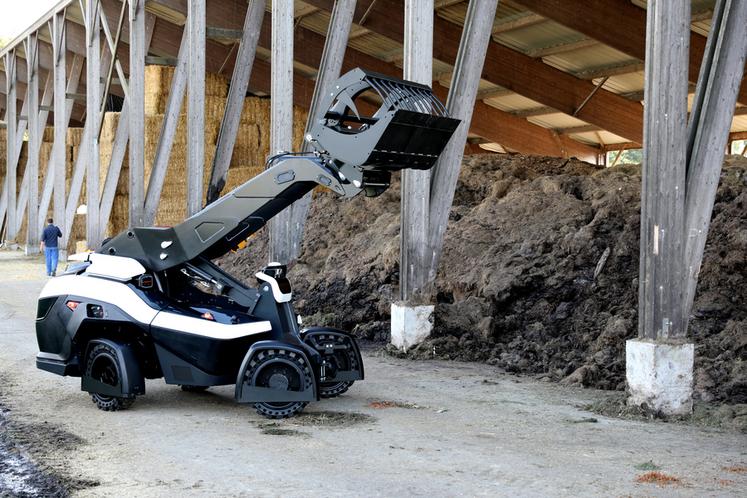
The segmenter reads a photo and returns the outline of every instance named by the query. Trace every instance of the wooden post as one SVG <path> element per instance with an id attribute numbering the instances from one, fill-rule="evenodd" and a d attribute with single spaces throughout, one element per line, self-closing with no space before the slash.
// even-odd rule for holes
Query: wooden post
<path id="1" fill-rule="evenodd" d="M 285 2 L 273 1 L 272 7 L 271 62 L 271 111 L 270 156 L 286 151 L 291 151 L 293 147 L 292 139 L 293 121 L 293 53 L 294 7 L 293 2 Z M 290 209 L 285 209 L 269 222 L 269 260 L 287 263 L 290 255 L 289 238 Z"/>
<path id="2" fill-rule="evenodd" d="M 260 32 L 265 13 L 266 0 L 252 0 L 248 7 L 244 23 L 242 37 L 240 42 L 236 61 L 234 67 L 225 110 L 217 140 L 215 156 L 212 167 L 206 202 L 210 203 L 218 199 L 224 187 L 238 130 L 246 92 L 250 78 Z"/>
<path id="3" fill-rule="evenodd" d="M 144 106 L 145 27 L 145 19 L 144 0 L 130 0 L 129 21 L 130 53 L 128 111 L 127 115 L 129 127 L 129 227 L 135 227 L 144 225 L 143 213 L 144 205 L 144 132 L 145 127 Z"/>
<path id="4" fill-rule="evenodd" d="M 685 255 L 683 322 L 686 328 L 692 306 L 723 161 L 723 150 L 729 138 L 729 131 L 743 75 L 747 48 L 747 1 L 719 0 L 715 10 L 698 81 L 689 126 L 685 221 L 686 232 Z"/>
<path id="5" fill-rule="evenodd" d="M 28 150 L 28 157 L 32 156 L 37 158 L 37 163 L 41 147 L 42 137 L 47 122 L 52 95 L 52 72 L 48 72 L 44 87 L 41 103 L 37 100 L 36 126 L 37 134 L 40 138 L 34 141 L 31 140 L 31 134 L 29 131 Z M 30 193 L 28 186 L 30 179 L 28 168 L 24 172 L 21 189 L 19 193 L 17 212 L 17 219 L 20 220 L 25 216 Z M 37 207 L 37 214 L 41 208 Z M 38 89 L 38 76 L 37 78 L 37 91 Z M 38 175 L 38 166 L 37 168 L 37 177 Z M 41 229 L 36 232 L 40 233 Z M 41 204 L 37 203 L 38 207 Z"/>
<path id="6" fill-rule="evenodd" d="M 112 154 L 108 166 L 104 185 L 102 191 L 100 205 L 100 214 L 102 237 L 107 227 L 117 187 L 121 173 L 121 169 L 127 149 L 130 135 L 130 104 L 131 100 L 128 92 L 125 96 L 116 131 L 112 149 Z M 147 49 L 150 45 L 154 23 L 151 14 L 145 12 L 144 29 L 144 53 Z M 147 220 L 142 223 L 148 225 Z M 109 47 L 117 45 L 113 43 Z"/>
<path id="7" fill-rule="evenodd" d="M 7 204 L 6 209 L 6 240 L 14 241 L 17 233 L 16 206 L 16 175 L 17 154 L 16 150 L 18 146 L 15 138 L 17 131 L 17 116 L 16 112 L 17 102 L 16 88 L 17 80 L 16 55 L 14 49 L 6 53 L 5 58 L 6 86 L 6 124 L 7 138 L 6 173 L 5 184 Z"/>
<path id="8" fill-rule="evenodd" d="M 54 14 L 52 27 L 54 95 L 54 142 L 51 156 L 47 166 L 47 173 L 53 172 L 53 218 L 58 226 L 64 223 L 66 176 L 66 156 L 67 130 L 69 119 L 69 114 L 72 110 L 72 100 L 68 105 L 66 97 L 66 58 L 67 48 L 65 28 L 65 9 Z M 75 76 L 75 63 L 72 65 L 70 77 L 76 80 L 76 88 L 72 91 L 77 91 L 77 76 Z M 42 210 L 46 211 L 47 207 L 45 205 Z"/>
<path id="9" fill-rule="evenodd" d="M 443 245 L 443 241 L 461 166 L 467 134 L 472 117 L 487 47 L 490 40 L 498 0 L 470 0 L 466 16 L 455 67 L 447 101 L 447 108 L 451 116 L 462 120 L 461 124 L 442 153 L 433 171 L 430 192 L 430 240 L 432 252 L 429 270 L 429 281 L 434 282 Z"/>
<path id="10" fill-rule="evenodd" d="M 28 159 L 26 165 L 25 176 L 29 178 L 26 188 L 28 193 L 27 200 L 28 204 L 27 215 L 26 246 L 26 254 L 37 254 L 39 250 L 39 231 L 36 223 L 38 210 L 38 189 L 39 151 L 42 138 L 39 128 L 39 71 L 38 36 L 37 32 L 33 32 L 25 39 L 25 44 L 27 64 L 28 118 L 29 146 Z"/>
<path id="11" fill-rule="evenodd" d="M 646 103 L 644 115 L 644 140 L 641 205 L 640 273 L 639 282 L 639 337 L 649 339 L 666 339 L 684 334 L 682 319 L 682 272 L 686 146 L 688 79 L 688 57 L 690 25 L 690 3 L 677 0 L 653 0 L 648 3 L 647 24 L 647 51 L 645 65 L 646 83 Z"/>
<path id="12" fill-rule="evenodd" d="M 100 7 L 97 0 L 86 0 L 85 20 L 86 24 L 86 84 L 86 120 L 89 130 L 85 147 L 87 151 L 86 186 L 87 199 L 86 200 L 87 212 L 86 238 L 88 247 L 93 249 L 98 247 L 100 243 L 99 202 L 99 144 L 97 130 L 91 131 L 91 126 L 97 126 L 100 107 L 101 90 L 100 85 L 94 83 L 100 81 L 100 21 L 96 10 Z"/>
<path id="13" fill-rule="evenodd" d="M 145 223 L 148 227 L 155 222 L 159 202 L 164 181 L 166 176 L 169 158 L 182 107 L 182 103 L 187 84 L 189 30 L 185 28 L 183 34 L 169 94 L 166 105 L 165 114 L 156 149 L 145 202 Z"/>
<path id="14" fill-rule="evenodd" d="M 426 289 L 431 258 L 429 230 L 429 207 L 431 171 L 402 170 L 401 176 L 400 285 L 400 299 L 407 302 Z M 432 86 L 433 35 L 433 23 L 434 9 L 433 0 L 405 0 L 404 9 L 404 50 L 403 79 Z"/>
<path id="15" fill-rule="evenodd" d="M 339 77 L 344 59 L 356 4 L 356 0 L 336 0 L 331 16 L 319 69 L 317 74 L 313 97 L 310 106 L 304 135 L 308 133 L 315 120 L 323 110 L 319 108 L 320 101 Z M 292 205 L 290 215 L 290 259 L 294 260 L 300 255 L 304 227 L 313 195 L 309 193 Z M 303 150 L 309 150 L 309 145 L 304 141 Z"/>
<path id="16" fill-rule="evenodd" d="M 61 102 L 62 106 L 61 116 L 64 116 L 63 126 L 55 126 L 55 143 L 46 167 L 47 174 L 41 196 L 38 223 L 40 230 L 44 226 L 49 205 L 52 200 L 53 189 L 58 189 L 61 193 L 62 198 L 59 202 L 59 213 L 56 207 L 53 216 L 57 225 L 61 227 L 61 231 L 65 234 L 66 182 L 66 168 L 64 168 L 61 176 L 57 176 L 58 160 L 58 146 L 62 151 L 62 165 L 66 162 L 65 155 L 67 136 L 66 132 L 73 109 L 73 99 L 66 99 L 66 93 L 76 93 L 84 61 L 83 56 L 75 55 L 73 58 L 67 83 L 67 91 L 65 91 L 64 81 L 64 67 L 63 71 L 63 91 L 59 98 L 56 95 L 58 91 L 55 87 L 55 98 Z M 55 111 L 55 124 L 59 112 Z M 58 133 L 63 140 L 58 143 Z M 55 100 L 55 109 L 57 105 L 57 100 Z M 57 81 L 53 84 L 57 86 Z M 61 184 L 59 178 L 62 178 Z"/>
<path id="17" fill-rule="evenodd" d="M 205 153 L 204 137 L 205 133 L 205 58 L 206 34 L 205 0 L 189 0 L 187 23 L 189 32 L 188 45 L 188 78 L 187 91 L 188 95 L 187 128 L 187 145 L 187 216 L 193 215 L 202 208 L 203 177 Z"/>

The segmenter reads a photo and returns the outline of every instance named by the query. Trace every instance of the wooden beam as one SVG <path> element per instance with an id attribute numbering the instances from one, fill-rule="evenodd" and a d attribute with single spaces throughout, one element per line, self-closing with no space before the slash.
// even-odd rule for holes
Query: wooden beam
<path id="1" fill-rule="evenodd" d="M 618 63 L 600 66 L 582 70 L 574 73 L 575 76 L 582 79 L 589 80 L 595 79 L 601 77 L 606 77 L 632 73 L 642 71 L 644 70 L 644 64 L 639 61 L 631 61 L 633 62 Z"/>
<path id="2" fill-rule="evenodd" d="M 143 213 L 145 192 L 144 153 L 145 142 L 144 136 L 145 122 L 144 99 L 144 85 L 146 45 L 144 0 L 129 0 L 129 25 L 130 69 L 129 79 L 130 93 L 127 104 L 128 108 L 127 114 L 129 131 L 129 177 L 128 181 L 129 189 L 129 227 L 137 227 L 145 225 Z"/>
<path id="3" fill-rule="evenodd" d="M 293 149 L 292 137 L 293 123 L 293 54 L 294 6 L 292 2 L 274 2 L 272 4 L 271 58 L 271 111 L 270 156 Z M 289 209 L 285 209 L 269 222 L 269 260 L 284 263 L 289 262 L 290 254 L 290 216 Z"/>
<path id="4" fill-rule="evenodd" d="M 38 200 L 39 155 L 43 129 L 39 130 L 39 98 L 38 35 L 33 31 L 27 38 L 24 44 L 27 58 L 28 78 L 28 113 L 29 119 L 28 124 L 29 138 L 28 157 L 24 173 L 28 180 L 27 184 L 23 190 L 27 193 L 27 204 L 26 254 L 37 254 L 39 250 L 39 232 L 37 224 Z M 20 202 L 19 208 L 25 206 L 26 202 Z M 21 214 L 18 219 L 22 218 Z"/>
<path id="5" fill-rule="evenodd" d="M 42 105 L 38 105 L 38 98 L 36 104 L 38 112 L 34 113 L 36 122 L 33 126 L 29 120 L 28 147 L 27 165 L 29 160 L 35 158 L 37 163 L 36 168 L 36 178 L 39 178 L 39 156 L 41 148 L 42 138 L 48 119 L 49 111 L 41 108 L 48 107 L 52 100 L 53 86 L 53 76 L 50 72 L 46 78 L 42 99 Z M 30 188 L 30 179 L 34 177 L 33 169 L 27 167 L 24 171 L 21 188 L 18 199 L 17 218 L 19 220 L 23 219 L 27 208 L 30 204 L 30 196 L 33 195 Z M 37 180 L 37 199 L 34 203 L 34 208 L 29 208 L 36 212 L 38 217 L 40 203 Z M 37 223 L 36 234 L 41 233 L 41 228 Z M 38 252 L 31 247 L 32 254 Z M 28 225 L 31 220 L 26 220 Z M 33 134 L 30 130 L 36 130 Z M 38 245 L 38 241 L 32 245 Z M 26 245 L 30 245 L 27 240 Z M 31 103 L 31 99 L 27 100 Z M 32 135 L 36 135 L 35 139 Z"/>
<path id="6" fill-rule="evenodd" d="M 418 296 L 428 297 L 428 270 L 431 258 L 429 226 L 430 198 L 431 170 L 401 170 L 400 278 L 400 300 L 407 302 L 413 301 Z M 434 14 L 433 0 L 404 0 L 404 42 L 403 79 L 428 85 L 432 83 Z"/>
<path id="7" fill-rule="evenodd" d="M 687 150 L 688 155 L 685 212 L 684 293 L 683 320 L 686 333 L 687 321 L 692 307 L 717 190 L 720 179 L 724 148 L 729 140 L 728 135 L 737 98 L 737 90 L 743 74 L 747 55 L 747 2 L 730 0 L 718 0 L 703 60 L 703 67 L 697 86 L 689 123 Z"/>
<path id="8" fill-rule="evenodd" d="M 482 68 L 490 38 L 498 0 L 470 0 L 456 61 L 455 70 L 446 105 L 450 115 L 462 121 L 441 155 L 434 169 L 430 190 L 429 235 L 429 255 L 428 278 L 429 282 L 435 282 L 446 230 L 464 153 L 464 147 L 474 110 L 474 104 L 479 87 Z"/>
<path id="9" fill-rule="evenodd" d="M 639 337 L 643 339 L 660 340 L 681 336 L 685 330 L 682 320 L 682 258 L 683 252 L 687 109 L 687 63 L 689 39 L 690 3 L 677 0 L 651 0 L 648 5 L 648 41 L 646 63 L 646 86 L 645 129 L 642 174 L 639 297 Z"/>
<path id="10" fill-rule="evenodd" d="M 214 160 L 212 166 L 206 201 L 208 204 L 218 199 L 224 187 L 240 123 L 244 100 L 250 79 L 260 32 L 265 12 L 265 0 L 253 0 L 249 5 L 246 14 L 237 56 L 232 75 L 226 106 L 218 136 Z"/>
<path id="11" fill-rule="evenodd" d="M 67 222 L 65 214 L 66 208 L 65 200 L 66 178 L 66 155 L 67 129 L 74 108 L 73 101 L 66 98 L 64 58 L 68 54 L 60 54 L 62 58 L 60 71 L 62 83 L 57 80 L 58 74 L 54 74 L 54 106 L 56 110 L 54 115 L 55 137 L 51 155 L 47 163 L 47 172 L 41 197 L 38 219 L 37 223 L 40 229 L 44 226 L 47 211 L 54 191 L 54 215 L 55 223 L 60 226 L 63 233 L 62 244 L 63 252 L 67 246 Z M 67 91 L 75 91 L 78 86 L 84 63 L 83 57 L 75 55 L 71 64 L 67 86 Z M 58 173 L 61 168 L 63 173 Z M 62 125 L 58 124 L 62 119 Z"/>
<path id="12" fill-rule="evenodd" d="M 86 106 L 87 117 L 86 121 L 94 127 L 98 124 L 98 117 L 101 107 L 100 102 L 101 98 L 100 85 L 94 83 L 100 80 L 101 61 L 100 46 L 100 19 L 96 13 L 98 0 L 85 0 L 85 16 L 87 41 L 86 70 L 87 91 Z M 86 240 L 89 248 L 98 248 L 100 241 L 99 198 L 99 147 L 97 133 L 95 128 L 90 128 L 85 145 L 87 151 L 86 186 L 87 197 L 86 202 Z"/>
<path id="13" fill-rule="evenodd" d="M 643 61 L 646 56 L 646 11 L 627 0 L 595 0 L 589 5 L 583 6 L 583 15 L 579 15 L 579 4 L 565 0 L 515 0 L 520 4 L 536 13 L 566 26 L 624 53 Z M 690 52 L 688 61 L 689 73 L 689 80 L 693 82 L 697 81 L 706 41 L 705 37 L 688 30 L 690 41 Z M 747 84 L 743 81 L 739 94 L 738 101 L 747 105 Z"/>
<path id="14" fill-rule="evenodd" d="M 18 228 L 18 224 L 16 216 L 16 198 L 17 152 L 18 144 L 14 138 L 17 132 L 16 92 L 17 70 L 15 49 L 5 53 L 6 89 L 6 129 L 7 133 L 6 158 L 5 196 L 6 200 L 6 240 L 15 240 Z"/>
<path id="15" fill-rule="evenodd" d="M 188 29 L 183 29 L 181 43 L 169 94 L 166 105 L 164 118 L 155 153 L 145 201 L 145 224 L 149 226 L 155 222 L 159 202 L 168 167 L 169 158 L 181 111 L 187 84 L 188 60 Z"/>
<path id="16" fill-rule="evenodd" d="M 338 0 L 332 13 L 328 27 L 326 40 L 324 46 L 305 128 L 304 137 L 308 132 L 324 110 L 320 107 L 325 95 L 331 92 L 333 85 L 340 75 L 352 24 L 356 4 L 356 0 Z M 304 226 L 313 195 L 309 193 L 292 205 L 290 219 L 290 259 L 295 260 L 300 254 Z M 310 150 L 310 145 L 304 141 L 303 150 Z"/>
<path id="17" fill-rule="evenodd" d="M 205 55 L 206 45 L 205 28 L 206 24 L 205 9 L 205 2 L 200 0 L 189 0 L 187 23 L 189 32 L 188 45 L 188 68 L 187 91 L 188 98 L 187 121 L 187 134 L 190 138 L 187 144 L 187 217 L 197 213 L 202 207 L 203 176 L 205 153 L 205 117 L 204 113 L 205 103 Z"/>

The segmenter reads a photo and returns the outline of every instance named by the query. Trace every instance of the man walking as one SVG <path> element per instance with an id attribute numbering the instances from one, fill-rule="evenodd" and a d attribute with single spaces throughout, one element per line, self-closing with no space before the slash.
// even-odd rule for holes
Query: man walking
<path id="1" fill-rule="evenodd" d="M 53 219 L 49 217 L 48 224 L 43 231 L 41 239 L 40 249 L 44 251 L 46 260 L 46 268 L 48 276 L 55 276 L 58 263 L 59 254 L 58 243 L 58 238 L 62 237 L 62 234 L 59 228 L 53 224 Z"/>

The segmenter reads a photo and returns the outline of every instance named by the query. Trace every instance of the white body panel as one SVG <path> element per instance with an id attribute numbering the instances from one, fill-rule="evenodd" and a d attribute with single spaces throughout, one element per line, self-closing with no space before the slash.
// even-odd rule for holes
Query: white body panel
<path id="1" fill-rule="evenodd" d="M 271 331 L 271 325 L 269 321 L 263 321 L 241 324 L 224 324 L 209 320 L 166 312 L 159 312 L 151 324 L 154 326 L 217 339 L 234 339 L 242 337 Z"/>
<path id="2" fill-rule="evenodd" d="M 233 339 L 271 331 L 271 325 L 269 321 L 263 321 L 241 324 L 224 324 L 209 320 L 162 311 L 152 308 L 138 296 L 134 290 L 123 283 L 114 280 L 84 275 L 65 275 L 49 280 L 42 290 L 40 298 L 64 295 L 71 295 L 111 303 L 140 323 L 146 325 L 152 325 L 167 329 L 218 339 Z"/>
<path id="3" fill-rule="evenodd" d="M 135 259 L 124 257 L 94 253 L 90 253 L 87 259 L 93 263 L 84 272 L 90 275 L 105 277 L 121 281 L 127 281 L 146 272 L 145 268 Z"/>
<path id="4" fill-rule="evenodd" d="M 50 279 L 42 290 L 40 298 L 64 295 L 73 295 L 111 303 L 119 308 L 137 321 L 144 324 L 150 324 L 158 312 L 147 304 L 129 287 L 123 283 L 102 278 L 91 277 L 85 275 L 66 275 Z"/>
<path id="5" fill-rule="evenodd" d="M 279 285 L 276 280 L 276 279 L 262 272 L 255 273 L 255 277 L 264 282 L 268 283 L 271 287 L 275 300 L 279 303 L 291 302 L 292 297 L 292 293 L 285 294 L 280 291 Z M 273 264 L 278 264 L 276 263 L 270 263 Z"/>

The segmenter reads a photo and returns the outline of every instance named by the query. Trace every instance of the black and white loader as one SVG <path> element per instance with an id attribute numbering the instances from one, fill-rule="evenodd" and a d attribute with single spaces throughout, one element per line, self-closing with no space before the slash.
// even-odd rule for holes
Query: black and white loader
<path id="1" fill-rule="evenodd" d="M 247 287 L 211 261 L 244 244 L 247 238 L 264 226 L 267 221 L 320 184 L 346 199 L 361 193 L 377 197 L 389 187 L 391 172 L 405 168 L 428 169 L 433 166 L 458 125 L 428 87 L 356 69 L 342 76 L 321 108 L 325 110 L 305 137 L 315 152 L 276 155 L 268 160 L 266 170 L 174 227 L 137 227 L 123 232 L 46 284 L 39 298 L 36 322 L 38 344 L 37 367 L 56 374 L 81 377 L 81 385 L 100 409 L 110 411 L 126 408 L 139 396 L 145 394 L 145 379 L 164 378 L 167 384 L 179 385 L 186 391 L 200 391 L 212 386 L 235 384 L 235 400 L 240 403 L 253 403 L 262 416 L 281 419 L 298 413 L 311 401 L 338 396 L 365 375 L 357 340 L 345 331 L 323 327 L 302 328 L 292 305 L 292 292 L 285 265 L 272 262 L 256 274 L 257 287 Z M 375 108 L 379 109 L 366 118 L 357 108 Z"/>

